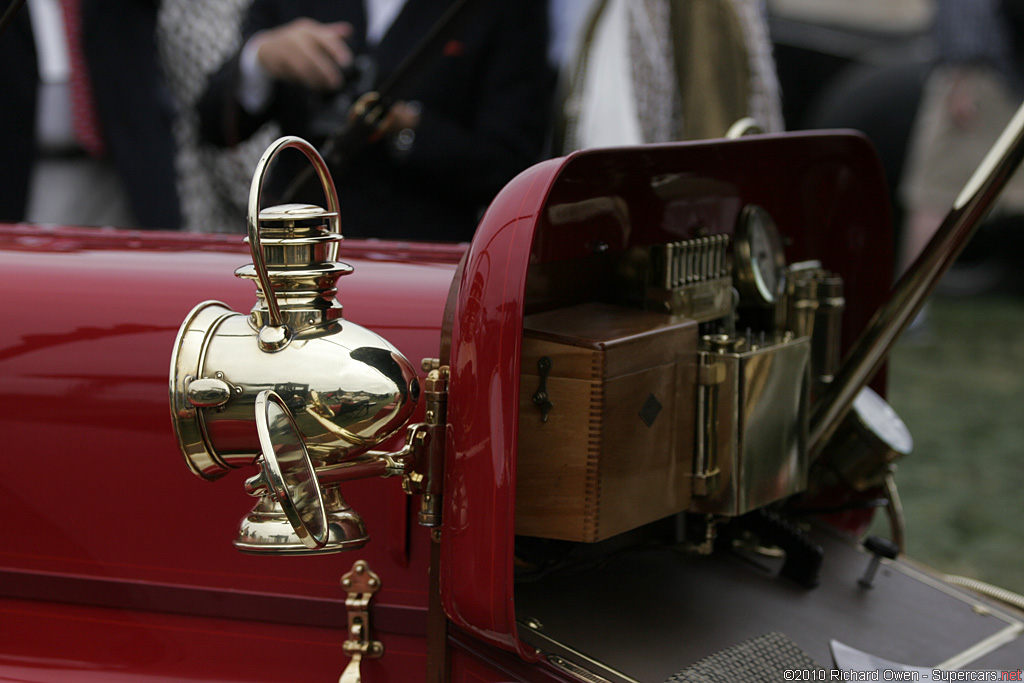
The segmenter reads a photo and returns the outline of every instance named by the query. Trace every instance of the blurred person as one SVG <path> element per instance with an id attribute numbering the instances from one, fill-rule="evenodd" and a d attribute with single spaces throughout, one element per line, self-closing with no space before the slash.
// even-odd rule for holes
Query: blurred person
<path id="1" fill-rule="evenodd" d="M 575 51 L 580 27 L 586 17 L 590 14 L 591 6 L 595 0 L 548 0 L 549 10 L 550 37 L 549 44 L 549 60 L 556 69 L 561 69 Z"/>
<path id="2" fill-rule="evenodd" d="M 553 76 L 547 61 L 547 7 L 544 0 L 468 0 L 444 35 L 415 57 L 412 75 L 406 74 L 390 94 L 395 99 L 381 125 L 332 169 L 341 204 L 343 233 L 351 236 L 462 241 L 471 239 L 483 208 L 513 176 L 540 158 L 549 123 Z M 298 135 L 319 146 L 325 137 L 347 123 L 350 101 L 386 82 L 452 3 L 438 0 L 351 0 L 328 3 L 288 0 L 255 0 L 244 23 L 242 47 L 214 74 L 198 104 L 202 135 L 215 145 L 235 146 L 271 119 L 280 124 L 283 133 Z"/>
<path id="3" fill-rule="evenodd" d="M 565 86 L 555 150 L 564 153 L 583 148 L 723 137 L 739 119 L 752 118 L 764 132 L 783 129 L 779 89 L 763 7 L 759 0 L 593 0 L 589 15 L 582 23 L 573 54 L 567 61 L 563 76 Z"/>
<path id="4" fill-rule="evenodd" d="M 0 41 L 0 128 L 5 134 L 5 152 L 0 157 L 0 221 L 174 229 L 181 224 L 173 164 L 174 149 L 171 128 L 175 112 L 159 71 L 154 34 L 157 3 L 153 0 L 29 0 Z"/>
<path id="5" fill-rule="evenodd" d="M 912 264 L 939 226 L 968 180 L 1024 98 L 1024 71 L 1014 57 L 1014 35 L 999 0 L 938 0 L 932 32 L 935 49 L 935 64 L 927 79 L 908 148 L 908 157 L 900 188 L 907 216 L 899 258 L 899 268 L 902 273 Z M 1019 213 L 1024 209 L 1024 183 L 1019 172 L 1002 194 L 997 210 L 1009 210 Z"/>
<path id="6" fill-rule="evenodd" d="M 157 41 L 163 67 L 169 88 L 178 105 L 179 113 L 174 132 L 177 145 L 177 178 L 183 218 L 183 229 L 192 232 L 245 232 L 249 190 L 254 170 L 264 151 L 281 133 L 278 125 L 270 121 L 246 140 L 231 148 L 215 147 L 202 141 L 199 131 L 199 118 L 196 105 L 206 88 L 209 77 L 239 48 L 241 24 L 252 0 L 161 0 L 157 21 Z"/>

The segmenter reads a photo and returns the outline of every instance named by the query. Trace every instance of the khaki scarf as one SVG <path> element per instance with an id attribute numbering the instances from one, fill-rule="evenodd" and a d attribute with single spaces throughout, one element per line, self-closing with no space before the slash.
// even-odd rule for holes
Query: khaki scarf
<path id="1" fill-rule="evenodd" d="M 740 20 L 730 0 L 680 0 L 671 2 L 671 24 L 676 72 L 682 103 L 683 138 L 699 139 L 723 136 L 732 124 L 749 114 L 749 94 L 752 78 L 749 57 Z"/>

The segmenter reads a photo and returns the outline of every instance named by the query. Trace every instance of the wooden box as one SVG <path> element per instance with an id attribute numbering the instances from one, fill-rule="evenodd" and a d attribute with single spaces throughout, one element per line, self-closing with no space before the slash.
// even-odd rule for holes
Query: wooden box
<path id="1" fill-rule="evenodd" d="M 529 316 L 525 320 L 520 384 L 516 512 L 516 534 L 593 543 L 685 509 L 689 503 L 694 436 L 697 323 L 652 312 L 590 303 Z M 534 399 L 543 382 L 550 405 L 547 417 Z M 551 368 L 543 379 L 537 367 L 542 358 L 548 359 Z"/>

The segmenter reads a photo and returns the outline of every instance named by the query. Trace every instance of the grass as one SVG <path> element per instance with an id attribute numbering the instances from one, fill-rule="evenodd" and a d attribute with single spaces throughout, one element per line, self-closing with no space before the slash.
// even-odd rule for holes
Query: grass
<path id="1" fill-rule="evenodd" d="M 991 297 L 935 298 L 928 305 L 924 331 L 908 335 L 895 346 L 889 365 L 889 402 L 905 422 L 915 440 L 913 453 L 899 463 L 897 479 L 904 506 L 907 526 L 907 555 L 943 572 L 972 576 L 1024 594 L 1024 297 Z M 876 532 L 885 533 L 886 525 L 879 518 Z"/>

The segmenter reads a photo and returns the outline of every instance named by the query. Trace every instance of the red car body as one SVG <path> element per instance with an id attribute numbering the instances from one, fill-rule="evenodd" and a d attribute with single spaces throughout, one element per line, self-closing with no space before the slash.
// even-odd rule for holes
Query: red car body
<path id="1" fill-rule="evenodd" d="M 455 681 L 582 681 L 521 635 L 524 614 L 517 613 L 515 569 L 516 461 L 523 320 L 531 304 L 528 273 L 539 265 L 587 262 L 597 241 L 613 252 L 685 237 L 697 225 L 730 235 L 742 204 L 765 206 L 780 226 L 790 262 L 814 258 L 843 277 L 847 293 L 842 340 L 849 347 L 890 290 L 892 241 L 884 182 L 871 146 L 854 134 L 802 134 L 579 153 L 539 164 L 520 175 L 494 200 L 469 246 L 346 241 L 339 256 L 356 270 L 338 283 L 345 317 L 385 337 L 413 362 L 447 353 L 450 375 L 445 452 L 443 523 L 437 544 L 417 523 L 414 507 L 396 481 L 364 480 L 345 484 L 345 499 L 365 517 L 372 541 L 353 553 L 303 557 L 262 557 L 239 553 L 230 545 L 237 523 L 251 505 L 237 473 L 214 485 L 198 481 L 184 466 L 168 418 L 168 363 L 180 321 L 198 301 L 214 298 L 241 312 L 253 305 L 253 285 L 231 275 L 251 259 L 240 237 L 14 225 L 0 228 L 0 283 L 6 314 L 0 334 L 0 520 L 0 679 L 24 681 L 252 681 L 335 680 L 346 665 L 346 607 L 339 579 L 355 559 L 367 560 L 384 584 L 372 603 L 374 634 L 384 644 L 385 656 L 362 662 L 364 681 L 425 681 L 430 657 L 444 663 L 431 671 Z M 622 197 L 631 210 L 631 231 L 618 235 L 606 225 L 554 226 L 548 208 L 603 188 Z M 652 179 L 672 174 L 709 181 L 686 199 L 658 202 L 648 194 Z M 871 513 L 862 509 L 828 518 L 849 539 L 863 532 Z M 431 600 L 430 556 L 436 549 L 438 595 Z M 848 502 L 863 494 L 836 489 L 830 502 Z M 695 659 L 679 656 L 678 669 Z M 565 291 L 567 303 L 582 295 Z"/>

